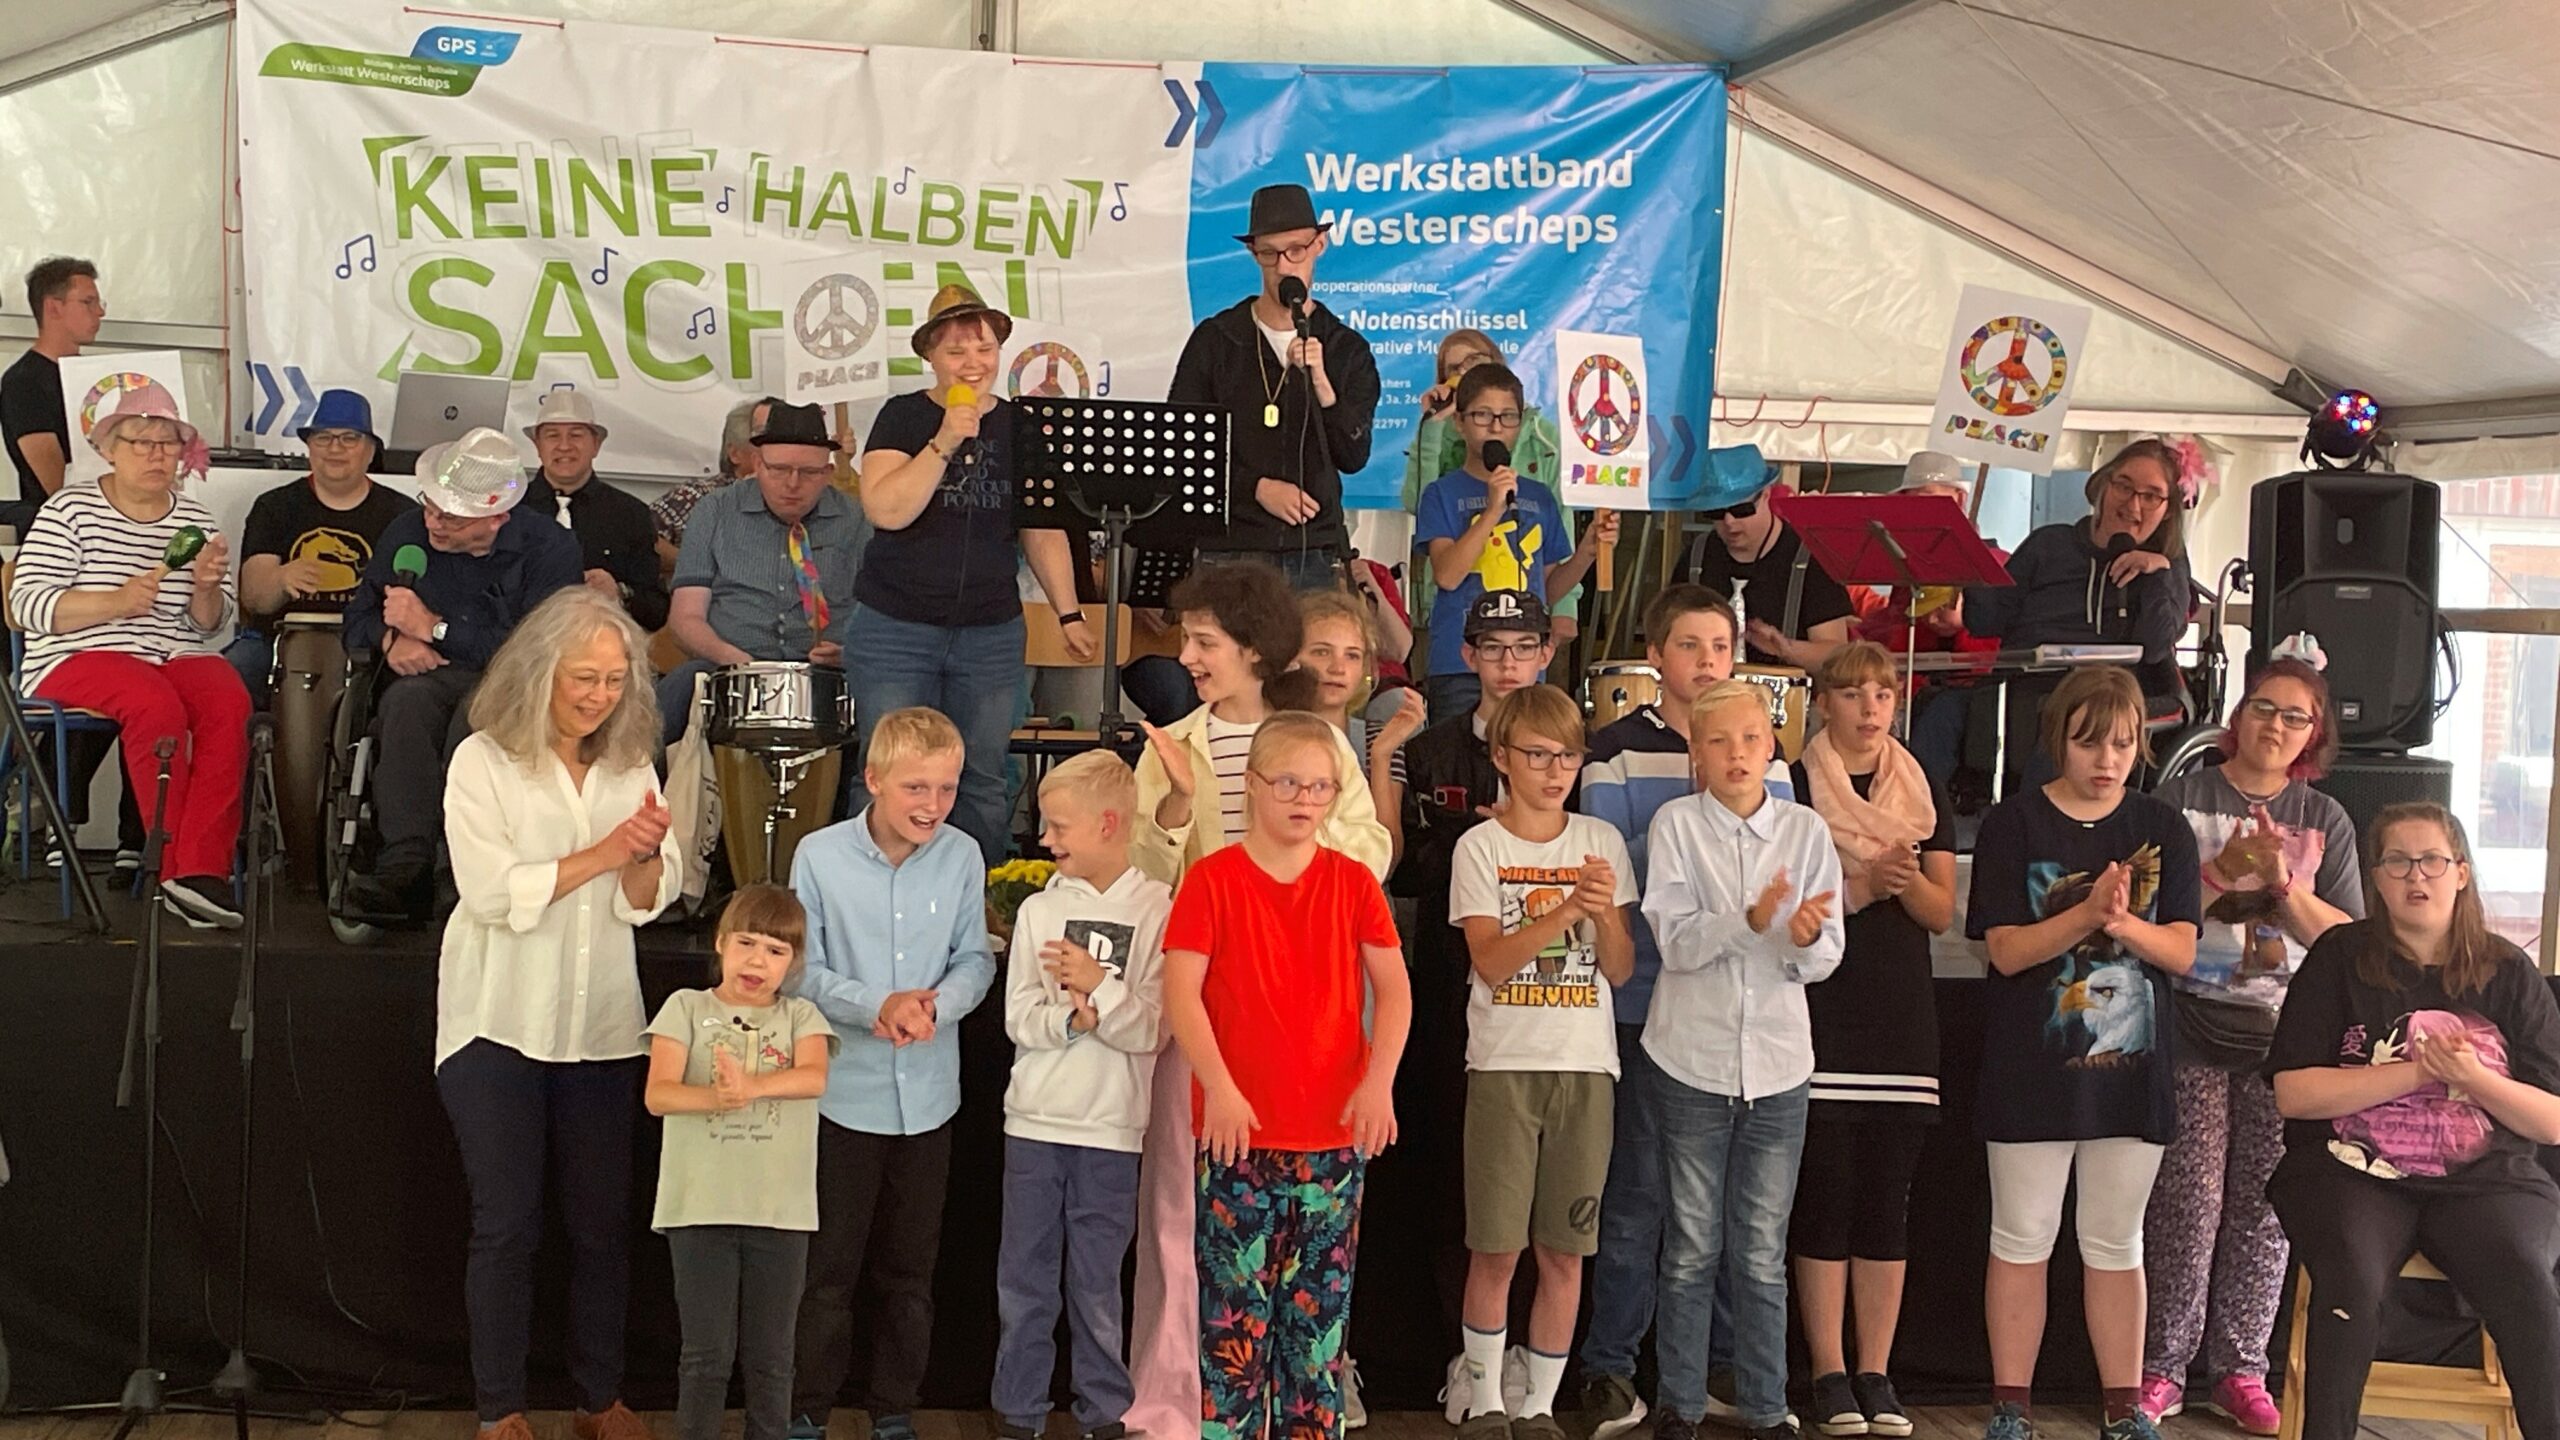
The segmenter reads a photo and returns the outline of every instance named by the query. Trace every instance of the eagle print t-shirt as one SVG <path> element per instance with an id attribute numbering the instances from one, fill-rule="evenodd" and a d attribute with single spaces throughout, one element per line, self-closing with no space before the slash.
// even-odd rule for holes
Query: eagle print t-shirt
<path id="1" fill-rule="evenodd" d="M 1499 986 L 1489 985 L 1469 966 L 1467 1067 L 1476 1071 L 1588 1072 L 1619 1074 L 1619 1055 L 1609 982 L 1597 969 L 1595 926 L 1587 920 L 1571 925 L 1528 964 Z M 1626 842 L 1614 827 L 1594 817 L 1571 813 L 1560 837 L 1544 843 L 1522 839 L 1497 820 L 1477 825 L 1460 839 L 1453 855 L 1449 899 L 1449 923 L 1460 928 L 1469 917 L 1495 918 L 1505 935 L 1515 933 L 1560 908 L 1580 881 L 1585 857 L 1598 856 L 1614 873 L 1616 903 L 1624 907 L 1637 901 L 1637 886 Z"/>
<path id="2" fill-rule="evenodd" d="M 2485 1068 L 2548 1091 L 2560 1091 L 2560 1013 L 2546 981 L 2520 949 L 2493 937 L 2501 957 L 2487 988 L 2455 998 L 2445 990 L 2440 973 L 2394 959 L 2389 966 L 2397 988 L 2370 986 L 2359 973 L 2361 962 L 2389 943 L 2383 920 L 2338 925 L 2322 936 L 2294 977 L 2267 1062 L 2267 1074 L 2324 1067 L 2411 1064 L 2414 1037 L 2467 1036 Z M 2287 1121 L 2281 1174 L 2341 1165 L 2373 1178 L 2421 1190 L 2457 1190 L 2540 1184 L 2541 1168 L 2532 1142 L 2502 1126 L 2470 1096 L 2431 1079 L 2405 1096 L 2334 1119 Z"/>
<path id="3" fill-rule="evenodd" d="M 2131 1137 L 2166 1145 L 2176 1129 L 2172 1067 L 2172 992 L 2166 974 L 2120 946 L 2102 931 L 2094 931 L 2061 954 L 2013 975 L 1989 974 L 1977 1129 L 1987 1142 L 2020 1142 Z M 1982 940 L 1991 929 L 2031 925 L 2080 903 L 2109 863 L 2129 865 L 2132 913 L 2155 924 L 2198 923 L 2200 883 L 2194 836 L 2179 811 L 2142 793 L 2127 793 L 2112 813 L 2097 821 L 2074 821 L 2037 788 L 1995 807 L 1986 817 L 1976 843 L 1967 920 L 1967 936 Z"/>

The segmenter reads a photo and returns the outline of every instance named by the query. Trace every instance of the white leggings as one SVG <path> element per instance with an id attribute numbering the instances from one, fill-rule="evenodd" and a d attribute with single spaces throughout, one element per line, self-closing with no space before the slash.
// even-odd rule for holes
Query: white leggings
<path id="1" fill-rule="evenodd" d="M 2065 1192 L 2076 1170 L 2078 1179 L 2077 1232 L 2083 1264 L 2091 1270 L 2115 1272 L 2137 1270 L 2142 1266 L 2142 1233 L 2147 1203 L 2166 1148 L 2133 1137 L 2073 1141 L 1991 1143 L 1987 1144 L 1992 1200 L 1990 1254 L 2012 1264 L 2041 1264 L 2050 1258 L 2059 1235 Z"/>

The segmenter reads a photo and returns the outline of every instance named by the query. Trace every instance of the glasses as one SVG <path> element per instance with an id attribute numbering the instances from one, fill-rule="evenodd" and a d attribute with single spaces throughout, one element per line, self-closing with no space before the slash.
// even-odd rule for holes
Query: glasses
<path id="1" fill-rule="evenodd" d="M 1475 366 L 1492 361 L 1497 357 L 1479 351 L 1461 352 L 1449 362 L 1442 375 L 1443 382 L 1453 381 Z"/>
<path id="2" fill-rule="evenodd" d="M 2273 701 L 2262 698 L 2254 698 L 2244 703 L 2243 712 L 2260 721 L 2277 720 L 2288 730 L 2301 731 L 2311 727 L 2317 717 L 2311 712 L 2300 708 L 2280 707 Z"/>
<path id="3" fill-rule="evenodd" d="M 1752 518 L 1757 512 L 1757 501 L 1747 501 L 1738 504 L 1720 508 L 1700 511 L 1701 518 L 1711 523 L 1729 518 L 1737 520 Z"/>
<path id="4" fill-rule="evenodd" d="M 1329 779 L 1304 780 L 1292 775 L 1270 775 L 1258 772 L 1250 772 L 1270 787 L 1276 798 L 1285 803 L 1294 801 L 1302 797 L 1322 804 L 1332 799 L 1340 787 L 1337 781 Z"/>
<path id="5" fill-rule="evenodd" d="M 306 443 L 313 447 L 330 447 L 354 445 L 363 442 L 366 436 L 350 430 L 328 430 L 313 433 Z"/>
<path id="6" fill-rule="evenodd" d="M 1480 427 L 1505 430 L 1517 429 L 1522 422 L 1523 412 L 1517 409 L 1497 411 L 1482 409 L 1475 409 L 1464 412 L 1464 419 Z"/>
<path id="7" fill-rule="evenodd" d="M 1471 642 L 1477 656 L 1498 661 L 1535 659 L 1546 646 L 1546 641 L 1528 641 L 1524 642 L 1500 643 Z"/>
<path id="8" fill-rule="evenodd" d="M 126 438 L 120 443 L 148 455 L 175 455 L 184 448 L 183 442 L 177 439 L 156 439 Z"/>
<path id="9" fill-rule="evenodd" d="M 2110 492 L 2121 499 L 2129 501 L 2146 510 L 2165 508 L 2171 499 L 2167 491 L 2140 488 L 2131 482 L 2119 478 L 2111 480 L 2108 487 Z"/>
<path id="10" fill-rule="evenodd" d="M 1540 772 L 1549 772 L 1560 767 L 1567 770 L 1578 770 L 1584 762 L 1585 752 L 1578 750 L 1556 750 L 1534 749 L 1513 745 L 1504 746 L 1523 759 L 1529 769 Z"/>
<path id="11" fill-rule="evenodd" d="M 2431 879 L 2441 878 L 2455 862 L 2455 858 L 2433 851 L 2415 857 L 2395 852 L 2387 853 L 2376 867 L 2386 876 L 2395 879 L 2407 879 L 2413 872 L 2424 878 Z"/>
<path id="12" fill-rule="evenodd" d="M 1321 242 L 1319 238 L 1287 247 L 1267 248 L 1257 245 L 1251 246 L 1251 252 L 1257 261 L 1267 268 L 1284 262 L 1293 264 L 1302 262 L 1314 253 Z"/>
<path id="13" fill-rule="evenodd" d="M 832 476 L 834 467 L 830 465 L 804 466 L 784 466 L 766 462 L 760 467 L 762 473 L 784 481 L 806 481 L 824 479 Z"/>

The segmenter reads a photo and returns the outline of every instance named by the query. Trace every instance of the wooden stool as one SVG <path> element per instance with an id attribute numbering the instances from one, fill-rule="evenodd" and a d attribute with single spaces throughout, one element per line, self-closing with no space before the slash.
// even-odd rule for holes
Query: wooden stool
<path id="1" fill-rule="evenodd" d="M 2482 1357 L 2477 1368 L 2375 1361 L 2363 1395 L 2362 1412 L 2366 1415 L 2481 1425 L 2488 1440 L 2514 1440 L 2518 1433 L 2511 1398 L 2494 1342 L 2483 1326 L 2480 1337 Z M 2299 1440 L 2302 1434 L 2306 1337 L 2311 1320 L 2309 1274 L 2305 1271 L 2295 1297 L 2285 1373 L 2280 1440 Z M 2398 1272 L 2401 1278 L 2445 1282 L 2447 1277 L 2422 1255 L 2412 1254 Z"/>

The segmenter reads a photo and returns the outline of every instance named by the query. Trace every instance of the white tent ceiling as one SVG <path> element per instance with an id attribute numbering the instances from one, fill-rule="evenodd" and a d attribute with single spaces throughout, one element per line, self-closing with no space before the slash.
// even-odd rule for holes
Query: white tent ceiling
<path id="1" fill-rule="evenodd" d="M 2560 50 L 2560 5 L 2535 0 L 1792 0 L 1504 0 L 1626 59 L 1721 60 L 1731 65 L 1746 123 L 1757 100 L 1785 139 L 1796 121 L 2056 246 L 2081 263 L 2330 384 L 2362 384 L 2405 418 L 2462 421 L 2500 412 L 2540 422 L 2560 411 Z"/>

